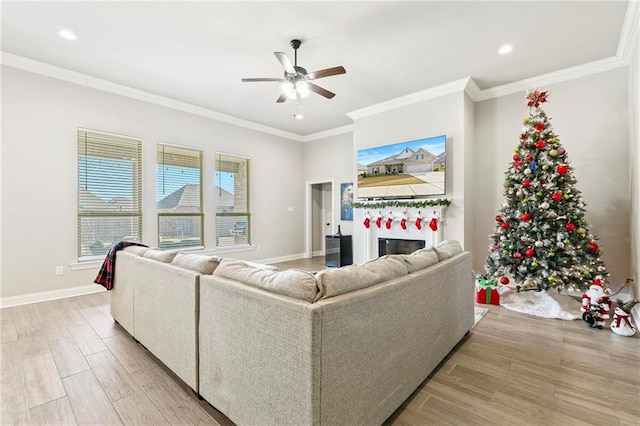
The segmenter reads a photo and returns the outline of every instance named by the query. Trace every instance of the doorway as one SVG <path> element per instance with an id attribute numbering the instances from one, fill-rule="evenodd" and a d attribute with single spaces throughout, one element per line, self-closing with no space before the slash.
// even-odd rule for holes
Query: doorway
<path id="1" fill-rule="evenodd" d="M 314 181 L 307 181 L 306 190 L 306 221 L 305 226 L 306 230 L 305 243 L 305 257 L 310 258 L 316 256 L 324 256 L 325 250 L 325 236 L 334 234 L 334 208 L 333 204 L 334 196 L 334 184 L 333 179 L 322 179 Z"/>

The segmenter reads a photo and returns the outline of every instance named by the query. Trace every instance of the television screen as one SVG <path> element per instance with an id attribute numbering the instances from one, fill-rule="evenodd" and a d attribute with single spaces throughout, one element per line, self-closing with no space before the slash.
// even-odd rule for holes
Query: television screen
<path id="1" fill-rule="evenodd" d="M 442 135 L 423 139 L 364 149 L 358 151 L 358 177 L 357 198 L 362 199 L 385 198 L 411 198 L 435 195 L 445 195 L 446 135 Z"/>

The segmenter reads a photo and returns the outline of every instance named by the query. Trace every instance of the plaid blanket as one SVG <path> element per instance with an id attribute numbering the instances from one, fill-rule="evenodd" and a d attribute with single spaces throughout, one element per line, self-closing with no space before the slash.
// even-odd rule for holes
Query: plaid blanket
<path id="1" fill-rule="evenodd" d="M 96 278 L 94 279 L 94 283 L 104 286 L 107 290 L 111 290 L 113 287 L 114 276 L 115 270 L 116 252 L 128 246 L 139 246 L 148 247 L 147 245 L 133 241 L 121 241 L 112 246 L 109 250 Z"/>

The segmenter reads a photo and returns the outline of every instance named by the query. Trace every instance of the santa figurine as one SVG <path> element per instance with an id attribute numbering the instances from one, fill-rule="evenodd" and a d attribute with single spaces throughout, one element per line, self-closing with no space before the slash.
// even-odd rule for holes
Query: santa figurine
<path id="1" fill-rule="evenodd" d="M 615 308 L 613 319 L 610 328 L 616 334 L 623 336 L 630 337 L 635 334 L 636 330 L 631 321 L 631 311 L 634 306 L 640 302 L 640 300 L 632 300 L 624 304 L 618 301 L 619 306 Z"/>
<path id="2" fill-rule="evenodd" d="M 601 276 L 597 276 L 593 283 L 589 288 L 586 293 L 582 295 L 582 305 L 581 310 L 583 313 L 582 318 L 588 326 L 602 329 L 607 319 L 609 319 L 609 314 L 611 306 L 611 302 L 608 296 L 604 292 Z"/>

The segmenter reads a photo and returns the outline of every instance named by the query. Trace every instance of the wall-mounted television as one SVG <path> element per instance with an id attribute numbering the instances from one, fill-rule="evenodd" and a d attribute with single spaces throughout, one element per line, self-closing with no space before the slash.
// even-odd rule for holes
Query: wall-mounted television
<path id="1" fill-rule="evenodd" d="M 441 195 L 445 195 L 446 135 L 439 136 L 358 150 L 358 175 L 357 198 L 362 199 L 391 198 L 412 198 Z"/>

